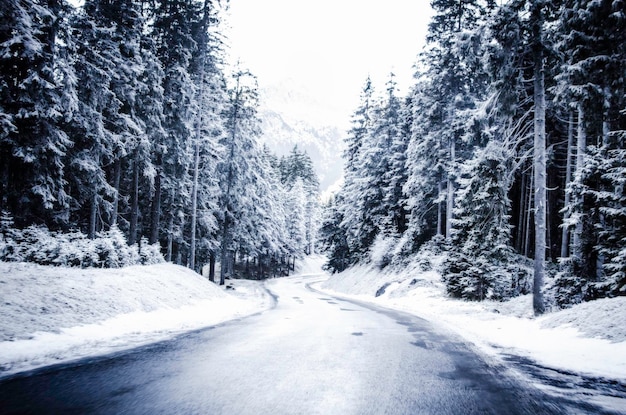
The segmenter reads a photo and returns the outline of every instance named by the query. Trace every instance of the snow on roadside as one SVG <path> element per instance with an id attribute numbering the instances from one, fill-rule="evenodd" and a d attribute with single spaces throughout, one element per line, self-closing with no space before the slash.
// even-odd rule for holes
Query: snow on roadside
<path id="1" fill-rule="evenodd" d="M 507 302 L 468 302 L 448 298 L 445 294 L 445 289 L 436 271 L 422 272 L 417 267 L 399 272 L 383 272 L 372 266 L 356 266 L 342 273 L 330 276 L 328 280 L 315 286 L 327 293 L 374 303 L 414 314 L 452 329 L 476 345 L 484 352 L 491 356 L 516 355 L 527 357 L 545 366 L 570 372 L 613 379 L 622 382 L 626 381 L 626 317 L 626 297 L 600 300 L 578 305 L 566 310 L 554 312 L 538 318 L 532 315 L 532 296 L 523 296 Z"/>
<path id="2" fill-rule="evenodd" d="M 0 377 L 26 370 L 85 357 L 113 352 L 169 338 L 182 332 L 213 325 L 268 309 L 273 303 L 272 297 L 256 282 L 235 280 L 228 282 L 229 289 L 225 290 L 186 268 L 170 264 L 130 267 L 118 269 L 82 269 L 38 266 L 33 264 L 0 262 Z"/>

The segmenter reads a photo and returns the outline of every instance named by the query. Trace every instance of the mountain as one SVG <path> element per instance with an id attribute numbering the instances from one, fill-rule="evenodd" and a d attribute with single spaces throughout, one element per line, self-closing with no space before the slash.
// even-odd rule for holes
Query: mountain
<path id="1" fill-rule="evenodd" d="M 306 151 L 314 163 L 320 182 L 322 193 L 335 184 L 341 179 L 343 164 L 341 156 L 343 152 L 344 143 L 343 139 L 349 117 L 344 111 L 329 104 L 322 102 L 304 87 L 290 80 L 278 84 L 274 84 L 260 89 L 260 102 L 259 115 L 261 119 L 263 132 L 261 141 L 269 147 L 277 156 L 287 155 L 296 144 L 300 150 Z"/>

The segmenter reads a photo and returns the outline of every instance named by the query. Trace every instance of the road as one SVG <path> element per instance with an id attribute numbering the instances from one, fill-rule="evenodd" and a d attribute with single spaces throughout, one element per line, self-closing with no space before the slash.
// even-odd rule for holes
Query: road
<path id="1" fill-rule="evenodd" d="M 354 414 L 564 414 L 558 402 L 506 375 L 506 370 L 488 364 L 458 337 L 414 316 L 328 296 L 308 287 L 318 276 L 279 278 L 268 282 L 267 287 L 277 298 L 276 307 L 260 314 L 207 329 L 186 334 L 171 340 L 113 355 L 45 369 L 26 375 L 16 376 L 0 382 L 0 414 L 44 413 L 161 414 Z"/>

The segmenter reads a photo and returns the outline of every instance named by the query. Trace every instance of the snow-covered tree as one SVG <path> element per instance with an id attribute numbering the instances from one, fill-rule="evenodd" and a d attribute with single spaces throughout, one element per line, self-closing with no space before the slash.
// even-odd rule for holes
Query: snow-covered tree
<path id="1" fill-rule="evenodd" d="M 61 51 L 66 43 L 60 41 L 67 32 L 67 14 L 70 8 L 64 0 L 33 1 L 7 0 L 2 3 L 0 14 L 0 127 L 0 156 L 2 160 L 0 198 L 1 207 L 13 214 L 17 224 L 44 223 L 59 226 L 67 222 L 67 211 L 69 204 L 66 186 L 64 155 L 72 144 L 64 128 L 75 105 L 75 97 L 64 96 L 66 83 L 73 84 L 73 74 Z"/>
<path id="2" fill-rule="evenodd" d="M 305 253 L 309 254 L 313 252 L 316 239 L 319 210 L 319 180 L 315 172 L 312 160 L 306 152 L 301 152 L 296 145 L 288 156 L 282 157 L 278 163 L 282 183 L 289 189 L 293 188 L 297 180 L 300 180 L 305 194 L 305 212 L 303 218 L 306 234 Z"/>
<path id="3" fill-rule="evenodd" d="M 351 265 L 352 261 L 345 231 L 341 226 L 343 219 L 343 212 L 338 208 L 342 201 L 337 201 L 332 197 L 323 208 L 321 224 L 319 231 L 319 242 L 321 251 L 327 254 L 328 260 L 324 267 L 331 272 L 341 272 Z M 336 198 L 342 198 L 341 193 Z"/>
<path id="4" fill-rule="evenodd" d="M 362 188 L 362 178 L 361 173 L 364 142 L 371 129 L 373 112 L 375 107 L 374 90 L 370 77 L 368 77 L 363 87 L 359 104 L 352 117 L 352 126 L 348 133 L 346 140 L 346 149 L 344 155 L 344 182 L 340 197 L 337 198 L 337 208 L 341 211 L 343 220 L 340 226 L 345 231 L 350 252 L 347 257 L 354 261 L 365 253 L 362 248 L 363 228 L 373 229 L 368 217 L 359 216 L 359 211 L 354 209 L 362 199 L 360 192 Z"/>
<path id="5" fill-rule="evenodd" d="M 232 265 L 239 244 L 252 243 L 243 239 L 251 231 L 249 218 L 246 214 L 254 209 L 254 200 L 250 191 L 253 184 L 253 172 L 251 165 L 254 157 L 258 157 L 256 140 L 260 132 L 259 125 L 259 120 L 256 113 L 258 102 L 256 80 L 249 72 L 238 71 L 234 75 L 234 85 L 231 89 L 230 94 L 229 105 L 226 110 L 226 134 L 222 140 L 222 144 L 225 150 L 225 156 L 220 162 L 218 166 L 220 177 L 221 196 L 220 205 L 220 226 L 221 230 L 220 255 L 221 271 L 219 284 L 223 285 L 227 275 L 233 275 Z"/>
<path id="6" fill-rule="evenodd" d="M 565 305 L 613 293 L 618 293 L 620 289 L 619 266 L 612 259 L 620 256 L 620 227 L 619 212 L 623 207 L 623 201 L 620 195 L 621 184 L 615 172 L 620 171 L 624 124 L 624 46 L 626 21 L 623 14 L 623 5 L 609 1 L 596 2 L 583 0 L 564 1 L 559 22 L 559 49 L 564 57 L 558 78 L 558 90 L 560 99 L 577 114 L 576 131 L 577 139 L 571 154 L 575 159 L 572 177 L 566 188 L 568 204 L 564 208 L 564 229 L 570 230 L 571 236 L 568 249 L 563 249 L 562 270 L 557 281 L 560 304 Z"/>
<path id="7" fill-rule="evenodd" d="M 205 0 L 202 10 L 202 16 L 197 25 L 195 36 L 198 46 L 198 50 L 192 64 L 191 71 L 195 79 L 196 88 L 193 153 L 190 225 L 189 268 L 196 269 L 196 240 L 201 234 L 204 247 L 211 253 L 217 249 L 217 236 L 218 228 L 216 214 L 219 209 L 217 196 L 219 189 L 215 159 L 222 157 L 219 141 L 224 134 L 224 128 L 222 116 L 226 102 L 226 84 L 221 70 L 219 53 L 221 44 L 213 32 L 218 20 L 217 11 L 213 1 Z M 200 222 L 202 232 L 198 236 L 198 226 Z M 211 260 L 215 256 L 209 254 Z"/>
<path id="8" fill-rule="evenodd" d="M 163 109 L 164 117 L 163 126 L 166 132 L 165 139 L 158 151 L 157 159 L 161 163 L 156 167 L 161 171 L 160 190 L 160 204 L 163 215 L 163 235 L 166 235 L 166 259 L 181 263 L 186 245 L 183 234 L 186 222 L 185 207 L 190 205 L 191 191 L 190 163 L 193 158 L 192 146 L 190 140 L 193 136 L 193 117 L 196 92 L 190 69 L 191 60 L 197 49 L 197 44 L 194 38 L 194 23 L 200 13 L 198 4 L 192 0 L 173 0 L 157 4 L 154 14 L 153 33 L 157 40 L 157 53 L 164 72 L 163 84 L 164 104 Z"/>
<path id="9" fill-rule="evenodd" d="M 297 178 L 287 194 L 286 207 L 287 216 L 286 218 L 288 234 L 293 248 L 297 255 L 302 255 L 305 251 L 307 245 L 306 210 L 306 195 L 302 179 Z"/>

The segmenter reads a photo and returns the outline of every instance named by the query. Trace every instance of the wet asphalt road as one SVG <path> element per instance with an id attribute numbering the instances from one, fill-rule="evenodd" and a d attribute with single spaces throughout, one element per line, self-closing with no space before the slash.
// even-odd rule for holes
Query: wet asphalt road
<path id="1" fill-rule="evenodd" d="M 274 414 L 509 414 L 567 414 L 559 402 L 508 376 L 503 367 L 490 366 L 459 338 L 417 317 L 360 303 L 333 298 L 308 288 L 316 277 L 295 277 L 269 281 L 268 287 L 278 298 L 274 309 L 240 320 L 180 336 L 175 339 L 113 355 L 45 369 L 0 380 L 0 414 Z"/>

